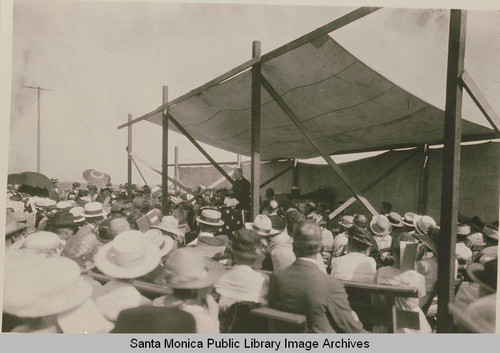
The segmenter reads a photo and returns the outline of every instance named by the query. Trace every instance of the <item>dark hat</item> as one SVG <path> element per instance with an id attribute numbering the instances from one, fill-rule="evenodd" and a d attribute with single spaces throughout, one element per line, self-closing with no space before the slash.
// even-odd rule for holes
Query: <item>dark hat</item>
<path id="1" fill-rule="evenodd" d="M 52 227 L 61 228 L 72 228 L 77 226 L 74 221 L 75 221 L 75 218 L 73 214 L 68 211 L 60 211 L 49 216 L 48 215 L 50 224 Z"/>
<path id="2" fill-rule="evenodd" d="M 403 218 L 398 213 L 394 212 L 390 212 L 388 218 L 388 219 L 392 226 L 397 227 L 402 227 L 404 226 L 403 222 Z"/>
<path id="3" fill-rule="evenodd" d="M 72 183 L 72 186 L 76 188 L 79 187 L 80 187 L 81 184 L 79 182 L 76 182 Z"/>
<path id="4" fill-rule="evenodd" d="M 353 220 L 353 224 L 357 226 L 362 228 L 367 229 L 368 225 L 368 220 L 366 216 L 362 214 L 355 214 Z"/>
<path id="5" fill-rule="evenodd" d="M 498 259 L 494 259 L 484 264 L 477 263 L 473 263 L 467 266 L 466 271 L 468 275 L 472 280 L 491 293 L 495 293 L 497 288 Z"/>
<path id="6" fill-rule="evenodd" d="M 269 216 L 268 216 L 271 221 L 272 227 L 274 229 L 282 231 L 286 228 L 286 222 L 284 218 L 280 216 L 276 215 L 271 215 Z"/>
<path id="7" fill-rule="evenodd" d="M 347 235 L 349 239 L 364 244 L 368 246 L 372 246 L 372 238 L 369 232 L 363 228 L 357 226 L 353 226 L 347 230 Z"/>
<path id="8" fill-rule="evenodd" d="M 470 219 L 469 224 L 476 230 L 482 232 L 485 226 L 485 222 L 481 217 L 476 215 L 477 216 L 474 216 Z"/>
<path id="9" fill-rule="evenodd" d="M 115 323 L 115 328 L 111 331 L 115 333 L 196 333 L 196 326 L 195 321 L 192 315 L 178 308 L 172 307 L 142 306 L 121 311 Z"/>

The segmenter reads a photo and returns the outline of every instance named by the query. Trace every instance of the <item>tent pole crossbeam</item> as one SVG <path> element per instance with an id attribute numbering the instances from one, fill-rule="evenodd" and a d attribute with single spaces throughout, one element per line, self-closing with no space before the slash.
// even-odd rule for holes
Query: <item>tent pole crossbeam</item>
<path id="1" fill-rule="evenodd" d="M 195 148 L 199 150 L 220 173 L 232 184 L 234 184 L 234 181 L 227 173 L 206 151 L 187 131 L 168 111 L 166 116 L 179 131 L 193 144 Z"/>
<path id="2" fill-rule="evenodd" d="M 497 133 L 500 132 L 500 118 L 488 101 L 476 83 L 465 69 L 462 75 L 459 80 L 459 83 L 467 92 L 476 105 L 480 110 Z"/>
<path id="3" fill-rule="evenodd" d="M 406 156 L 386 170 L 386 171 L 375 179 L 369 184 L 362 189 L 361 190 L 362 193 L 366 193 L 398 169 L 405 164 L 410 160 L 417 154 L 417 150 L 412 150 Z M 336 209 L 328 216 L 330 220 L 333 219 L 346 209 L 356 201 L 356 197 L 352 197 L 345 202 Z"/>
<path id="4" fill-rule="evenodd" d="M 341 169 L 333 160 L 329 154 L 325 152 L 318 142 L 305 128 L 301 121 L 276 91 L 264 75 L 261 75 L 261 83 L 266 90 L 280 107 L 297 128 L 306 138 L 327 163 L 330 167 L 342 180 L 355 196 L 372 215 L 378 215 L 378 213 L 374 207 L 370 203 L 361 193 L 357 188 L 344 173 Z"/>
<path id="5" fill-rule="evenodd" d="M 459 205 L 460 154 L 461 129 L 462 101 L 463 92 L 459 81 L 463 74 L 464 68 L 466 33 L 466 24 L 467 12 L 460 10 L 451 10 L 449 30 L 446 95 L 444 122 L 444 143 L 442 167 L 442 179 L 440 231 L 440 242 L 439 247 L 437 292 L 438 300 L 437 323 L 437 333 L 451 332 L 452 322 L 448 304 L 454 300 L 454 279 L 456 235 Z"/>
<path id="6" fill-rule="evenodd" d="M 296 165 L 292 164 L 291 165 L 287 167 L 270 178 L 264 182 L 260 184 L 260 189 L 264 188 L 266 186 L 280 177 L 292 170 L 295 166 Z"/>

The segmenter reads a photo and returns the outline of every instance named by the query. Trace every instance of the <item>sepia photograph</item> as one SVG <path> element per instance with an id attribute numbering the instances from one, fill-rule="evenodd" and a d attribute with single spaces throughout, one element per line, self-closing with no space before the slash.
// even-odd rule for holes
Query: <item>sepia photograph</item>
<path id="1" fill-rule="evenodd" d="M 439 8 L 410 8 L 112 1 L 41 1 L 13 2 L 11 100 L 6 177 L 6 218 L 1 333 L 202 333 L 206 334 L 345 333 L 497 333 L 497 302 L 500 177 L 500 11 Z M 194 348 L 195 340 L 169 342 L 170 346 Z M 249 337 L 251 348 L 277 348 Z M 291 335 L 288 348 L 297 348 Z"/>

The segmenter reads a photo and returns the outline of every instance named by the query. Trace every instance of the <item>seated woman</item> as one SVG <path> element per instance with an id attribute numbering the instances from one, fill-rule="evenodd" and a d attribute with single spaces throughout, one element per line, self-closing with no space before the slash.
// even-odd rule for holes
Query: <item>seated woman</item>
<path id="1" fill-rule="evenodd" d="M 219 309 L 218 305 L 210 294 L 212 287 L 220 278 L 225 273 L 225 269 L 223 265 L 217 262 L 212 261 L 205 257 L 200 251 L 193 247 L 186 247 L 174 251 L 166 260 L 163 282 L 173 289 L 173 296 L 164 296 L 157 298 L 153 301 L 153 305 L 177 308 L 190 314 L 193 316 L 196 324 L 196 333 L 219 333 L 219 321 L 218 319 Z"/>
<path id="2" fill-rule="evenodd" d="M 424 304 L 422 299 L 426 296 L 425 279 L 423 275 L 412 269 L 402 269 L 401 266 L 402 261 L 400 251 L 402 242 L 414 242 L 414 239 L 408 235 L 401 235 L 403 236 L 393 238 L 391 247 L 394 260 L 394 265 L 382 267 L 377 271 L 376 278 L 376 283 L 383 284 L 398 286 L 418 288 L 418 298 L 396 298 L 396 308 L 406 310 L 417 312 L 419 313 L 420 329 L 418 330 L 407 329 L 407 328 L 401 330 L 400 333 L 431 333 L 432 331 L 421 308 L 420 301 Z"/>
<path id="3" fill-rule="evenodd" d="M 259 302 L 260 303 L 267 304 L 268 278 L 265 274 L 253 270 L 252 265 L 258 257 L 257 250 L 260 241 L 260 237 L 255 231 L 247 229 L 241 229 L 235 233 L 235 237 L 231 240 L 232 252 L 232 259 L 234 266 L 232 270 L 226 272 L 214 286 L 216 291 L 221 295 L 219 303 L 220 310 L 224 311 L 236 302 L 245 301 Z"/>
<path id="4" fill-rule="evenodd" d="M 348 251 L 346 255 L 332 259 L 331 264 L 331 275 L 341 280 L 365 282 L 373 283 L 375 278 L 376 270 L 376 263 L 374 259 L 368 256 L 372 245 L 371 241 L 371 237 L 368 231 L 353 225 L 347 232 L 349 240 L 347 245 Z"/>

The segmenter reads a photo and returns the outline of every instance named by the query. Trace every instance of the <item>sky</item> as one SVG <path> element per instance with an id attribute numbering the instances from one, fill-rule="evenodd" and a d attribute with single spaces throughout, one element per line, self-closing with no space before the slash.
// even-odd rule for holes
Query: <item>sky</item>
<path id="1" fill-rule="evenodd" d="M 115 183 L 126 182 L 127 162 L 126 156 L 127 131 L 115 128 L 126 121 L 128 113 L 137 118 L 162 104 L 162 85 L 169 86 L 169 100 L 182 95 L 249 59 L 253 40 L 260 40 L 263 54 L 354 10 L 346 7 L 317 7 L 205 4 L 121 3 L 28 2 L 16 1 L 14 7 L 12 98 L 9 150 L 9 173 L 36 170 L 36 130 L 37 108 L 36 91 L 21 87 L 27 85 L 45 87 L 54 91 L 43 91 L 41 98 L 41 173 L 67 181 L 82 180 L 82 171 L 92 168 L 108 173 Z M 413 10 L 384 8 L 329 35 L 373 69 L 411 93 L 444 110 L 449 11 L 443 10 Z M 496 111 L 500 111 L 500 11 L 468 11 L 465 67 Z M 160 170 L 161 156 L 161 128 L 149 122 L 143 122 L 133 126 L 133 152 Z M 179 146 L 180 162 L 206 162 L 205 158 L 180 134 L 169 132 L 169 160 L 173 162 L 174 146 Z M 487 121 L 466 95 L 463 110 L 465 119 L 487 126 Z M 217 161 L 236 161 L 236 155 L 209 146 L 203 145 Z M 148 183 L 160 183 L 160 176 L 138 163 Z M 340 162 L 368 155 L 334 157 Z M 140 175 L 134 170 L 133 180 L 140 184 Z M 320 159 L 311 159 L 311 163 L 320 163 Z"/>

